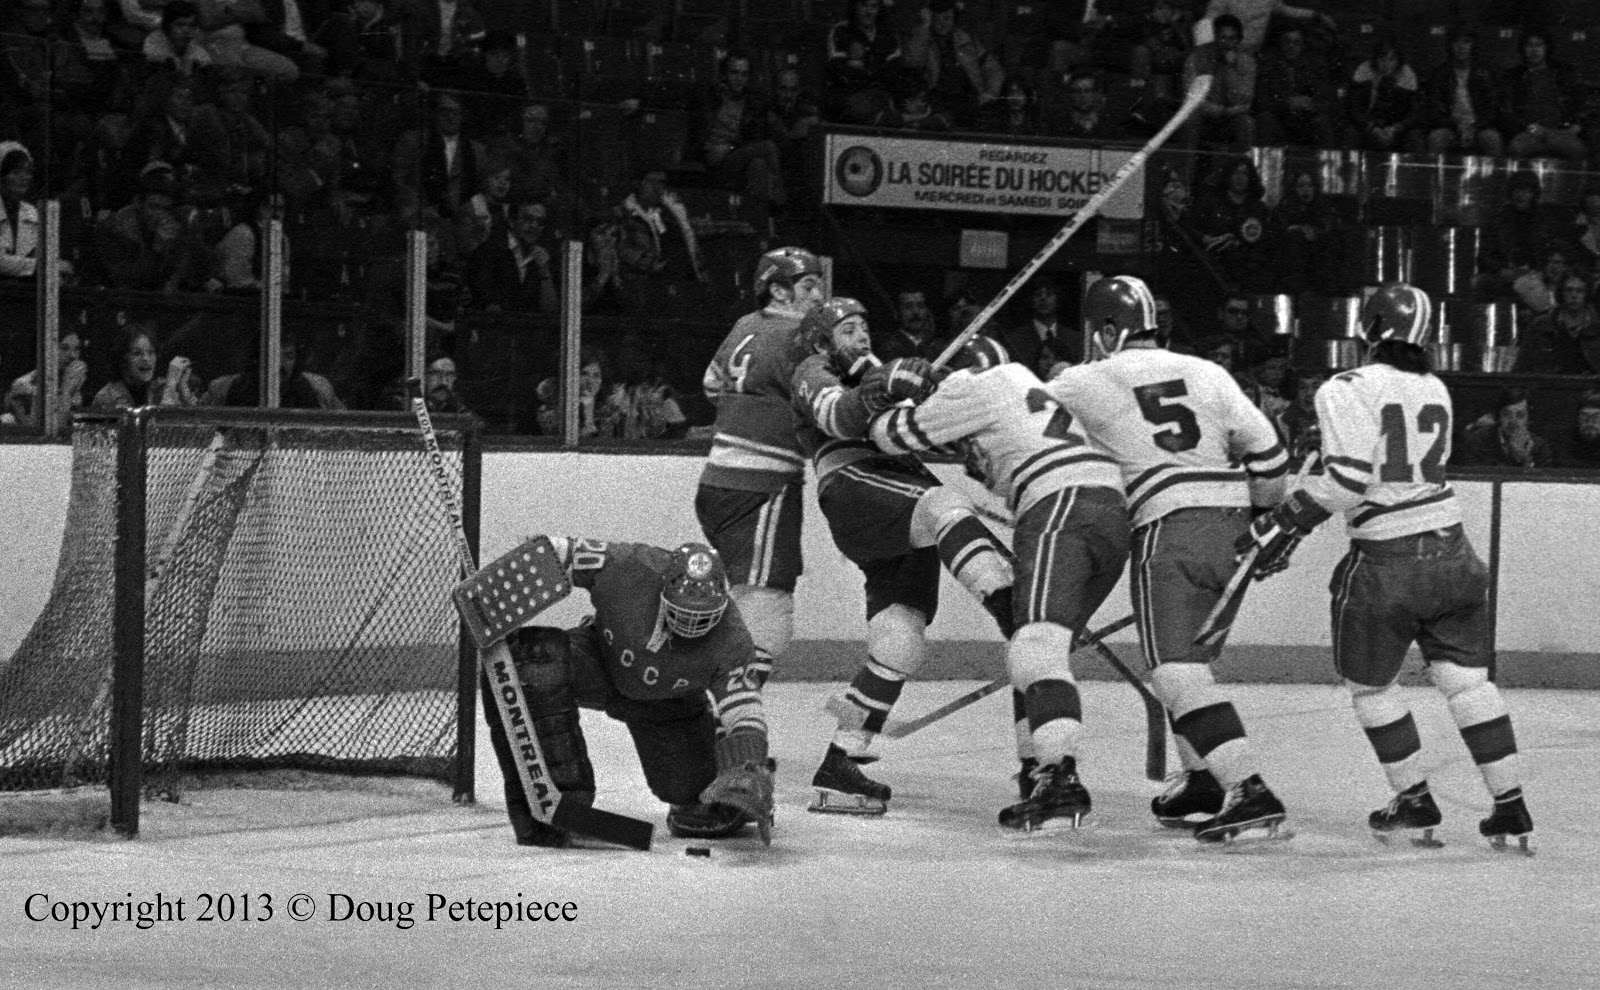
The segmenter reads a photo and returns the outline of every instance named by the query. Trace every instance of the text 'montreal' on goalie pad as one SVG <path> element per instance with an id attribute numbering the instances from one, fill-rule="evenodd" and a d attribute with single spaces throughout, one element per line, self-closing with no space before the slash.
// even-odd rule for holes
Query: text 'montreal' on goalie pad
<path id="1" fill-rule="evenodd" d="M 489 648 L 525 624 L 546 607 L 566 596 L 572 589 L 555 547 L 548 537 L 541 535 L 530 539 L 498 558 L 458 584 L 454 590 L 454 599 L 463 623 L 480 649 Z"/>

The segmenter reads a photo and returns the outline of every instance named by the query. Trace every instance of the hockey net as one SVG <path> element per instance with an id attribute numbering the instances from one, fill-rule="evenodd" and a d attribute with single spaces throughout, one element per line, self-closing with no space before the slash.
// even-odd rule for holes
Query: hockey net
<path id="1" fill-rule="evenodd" d="M 268 770 L 421 777 L 453 782 L 458 797 L 470 793 L 472 672 L 449 595 L 457 576 L 451 520 L 440 498 L 413 420 L 403 415 L 144 409 L 109 418 L 81 417 L 75 426 L 71 491 L 63 542 L 50 599 L 16 653 L 0 672 L 0 792 L 107 786 L 114 826 L 137 832 L 137 794 L 157 789 L 166 797 L 209 776 Z M 438 434 L 449 468 L 462 485 L 470 530 L 476 527 L 477 444 L 466 422 L 441 416 Z M 133 793 L 131 827 L 115 795 Z"/>

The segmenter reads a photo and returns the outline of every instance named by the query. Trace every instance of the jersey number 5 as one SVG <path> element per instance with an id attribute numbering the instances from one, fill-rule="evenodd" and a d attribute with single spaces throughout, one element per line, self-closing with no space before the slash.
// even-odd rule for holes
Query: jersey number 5
<path id="1" fill-rule="evenodd" d="M 1385 440 L 1385 456 L 1379 472 L 1379 480 L 1385 482 L 1412 482 L 1416 480 L 1416 472 L 1411 461 L 1408 440 L 1409 431 L 1403 406 L 1397 403 L 1390 403 L 1383 406 L 1380 413 L 1381 430 Z M 1437 484 L 1446 481 L 1443 463 L 1444 446 L 1450 431 L 1450 415 L 1445 406 L 1435 403 L 1428 403 L 1417 412 L 1416 429 L 1419 434 L 1433 434 L 1433 439 L 1417 468 L 1423 481 Z"/>
<path id="2" fill-rule="evenodd" d="M 1153 433 L 1152 438 L 1157 446 L 1171 454 L 1196 448 L 1202 434 L 1194 410 L 1183 403 L 1169 400 L 1188 395 L 1186 384 L 1179 378 L 1138 387 L 1133 390 L 1142 414 L 1149 423 L 1170 427 Z"/>
<path id="3" fill-rule="evenodd" d="M 1054 405 L 1055 411 L 1042 432 L 1045 437 L 1055 440 L 1066 446 L 1074 446 L 1081 445 L 1085 442 L 1083 438 L 1072 430 L 1074 420 L 1071 414 L 1044 389 L 1036 388 L 1029 390 L 1026 397 L 1029 413 L 1037 413 Z"/>

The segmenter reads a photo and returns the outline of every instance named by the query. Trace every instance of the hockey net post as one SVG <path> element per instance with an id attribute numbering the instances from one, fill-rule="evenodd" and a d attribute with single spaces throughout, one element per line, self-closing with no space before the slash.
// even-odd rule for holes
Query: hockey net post
<path id="1" fill-rule="evenodd" d="M 0 667 L 0 789 L 6 808 L 18 809 L 30 798 L 109 801 L 110 825 L 129 838 L 140 831 L 140 803 L 154 781 L 172 797 L 191 784 L 304 789 L 312 787 L 433 797 L 413 784 L 389 785 L 369 778 L 423 778 L 450 784 L 458 802 L 473 797 L 476 655 L 449 602 L 450 577 L 429 560 L 433 551 L 448 548 L 448 526 L 430 487 L 418 484 L 415 426 L 405 414 L 161 408 L 78 416 L 74 433 L 73 481 L 60 560 L 50 600 L 10 662 Z M 476 422 L 449 416 L 441 424 L 453 469 L 462 482 L 463 528 L 477 533 L 480 475 Z M 355 793 L 339 812 L 360 813 Z M 317 815 L 314 802 L 290 814 Z"/>

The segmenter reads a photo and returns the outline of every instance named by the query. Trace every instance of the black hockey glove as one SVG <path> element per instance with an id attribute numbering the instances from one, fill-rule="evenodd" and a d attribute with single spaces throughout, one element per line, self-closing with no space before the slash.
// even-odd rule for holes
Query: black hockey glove
<path id="1" fill-rule="evenodd" d="M 1256 516 L 1249 529 L 1235 544 L 1236 561 L 1241 562 L 1253 547 L 1258 550 L 1251 576 L 1259 581 L 1285 570 L 1292 554 L 1302 540 L 1332 514 L 1303 491 L 1297 491 L 1272 511 Z"/>
<path id="2" fill-rule="evenodd" d="M 767 760 L 768 741 L 764 733 L 751 731 L 736 731 L 716 742 L 717 776 L 700 795 L 701 803 L 726 805 L 736 808 L 756 824 L 763 844 L 770 845 L 774 803 L 774 779 Z"/>
<path id="3" fill-rule="evenodd" d="M 930 361 L 919 357 L 902 357 L 869 369 L 862 378 L 861 393 L 870 415 L 875 415 L 907 399 L 918 403 L 933 391 L 935 381 Z"/>

